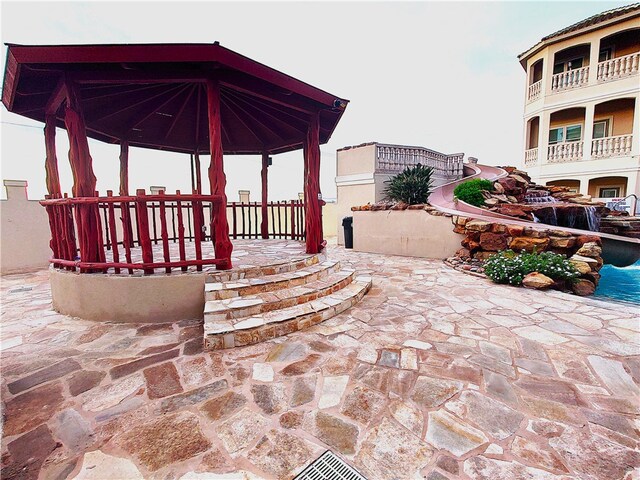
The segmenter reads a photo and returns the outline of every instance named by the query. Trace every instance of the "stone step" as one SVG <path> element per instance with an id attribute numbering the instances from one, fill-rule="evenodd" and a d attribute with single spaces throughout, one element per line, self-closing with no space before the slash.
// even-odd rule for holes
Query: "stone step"
<path id="1" fill-rule="evenodd" d="M 220 300 L 228 299 L 240 296 L 245 296 L 299 286 L 318 280 L 338 271 L 341 268 L 339 262 L 324 261 L 304 268 L 283 273 L 270 275 L 258 278 L 245 278 L 224 282 L 214 282 L 205 284 L 205 301 Z"/>
<path id="2" fill-rule="evenodd" d="M 371 287 L 372 279 L 368 276 L 356 276 L 350 284 L 336 292 L 321 298 L 283 309 L 272 311 L 235 320 L 229 320 L 222 322 L 208 322 L 205 318 L 204 331 L 206 349 L 216 350 L 254 344 L 291 333 L 320 323 L 346 310 L 362 299 Z"/>
<path id="3" fill-rule="evenodd" d="M 225 271 L 215 271 L 207 272 L 206 283 L 219 283 L 233 281 L 248 278 L 255 278 L 285 273 L 302 269 L 326 261 L 326 255 L 324 251 L 320 253 L 291 259 L 282 262 L 258 266 L 251 265 L 235 267 L 231 270 Z"/>
<path id="4" fill-rule="evenodd" d="M 259 293 L 254 295 L 239 296 L 222 300 L 213 300 L 205 302 L 204 314 L 205 322 L 217 322 L 240 318 L 285 308 L 315 300 L 333 293 L 345 287 L 352 282 L 356 272 L 352 270 L 342 270 L 321 279 L 299 286 L 281 289 L 276 291 Z"/>

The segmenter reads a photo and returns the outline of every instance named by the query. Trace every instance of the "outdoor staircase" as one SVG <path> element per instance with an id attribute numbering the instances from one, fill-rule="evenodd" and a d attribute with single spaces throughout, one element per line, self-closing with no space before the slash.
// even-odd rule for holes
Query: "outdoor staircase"
<path id="1" fill-rule="evenodd" d="M 313 256 L 284 263 L 225 272 L 209 273 L 205 289 L 204 330 L 206 348 L 213 350 L 249 345 L 291 333 L 324 321 L 346 310 L 356 303 L 368 292 L 372 284 L 371 276 L 358 276 L 354 270 L 342 268 L 339 262 L 327 261 L 323 254 Z"/>

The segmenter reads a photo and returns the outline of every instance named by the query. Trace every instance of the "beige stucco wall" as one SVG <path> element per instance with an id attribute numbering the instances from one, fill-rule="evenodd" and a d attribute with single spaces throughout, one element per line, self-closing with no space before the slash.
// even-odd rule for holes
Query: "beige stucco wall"
<path id="1" fill-rule="evenodd" d="M 50 277 L 53 308 L 60 313 L 89 320 L 139 323 L 155 323 L 189 319 L 203 318 L 205 274 L 196 273 L 165 275 L 137 276 L 133 277 L 99 274 L 82 274 L 50 268 Z"/>
<path id="2" fill-rule="evenodd" d="M 384 211 L 363 211 L 353 212 L 354 222 L 354 250 L 364 252 L 417 257 L 435 259 L 444 259 L 454 254 L 461 246 L 462 235 L 453 232 L 453 226 L 450 217 L 440 216 L 434 216 L 422 210 L 413 210 L 397 211 L 388 210 Z"/>
<path id="3" fill-rule="evenodd" d="M 634 99 L 620 99 L 595 106 L 594 121 L 603 120 L 608 118 L 612 120 L 612 130 L 611 135 L 614 136 L 631 134 L 633 129 L 634 113 Z"/>
<path id="4" fill-rule="evenodd" d="M 28 200 L 27 193 L 27 181 L 4 180 L 4 184 L 7 194 L 7 199 L 0 201 L 0 274 L 16 273 L 44 268 L 48 266 L 51 253 L 49 246 L 50 234 L 48 219 L 45 209 L 41 206 L 37 200 Z"/>
<path id="5" fill-rule="evenodd" d="M 353 206 L 364 205 L 368 203 L 375 203 L 375 183 L 359 185 L 338 186 L 337 191 L 338 201 L 336 205 L 336 218 L 335 222 L 337 231 L 338 245 L 344 245 L 344 233 L 342 225 L 342 221 L 344 217 L 352 216 L 351 207 Z"/>

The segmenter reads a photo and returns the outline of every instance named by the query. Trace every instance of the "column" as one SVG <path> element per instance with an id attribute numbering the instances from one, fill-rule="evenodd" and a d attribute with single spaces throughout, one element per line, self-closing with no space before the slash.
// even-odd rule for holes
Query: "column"
<path id="1" fill-rule="evenodd" d="M 68 95 L 65 110 L 65 123 L 70 143 L 69 158 L 74 180 L 72 191 L 73 197 L 94 197 L 96 192 L 96 178 L 93 171 L 92 163 L 78 89 L 75 84 L 67 84 Z M 97 204 L 77 205 L 76 220 L 79 240 L 80 258 L 82 262 L 105 262 L 105 254 L 102 242 L 102 235 L 101 224 Z"/>
<path id="2" fill-rule="evenodd" d="M 199 152 L 195 152 L 194 155 L 195 170 L 196 178 L 196 192 L 201 195 L 202 191 L 201 170 L 201 165 L 200 161 Z"/>
<path id="3" fill-rule="evenodd" d="M 261 208 L 261 237 L 264 239 L 268 239 L 268 210 L 267 206 L 268 198 L 268 177 L 269 155 L 267 152 L 263 152 L 262 157 L 262 164 L 261 177 L 262 185 Z"/>
<path id="4" fill-rule="evenodd" d="M 597 85 L 597 72 L 599 55 L 600 47 L 600 38 L 592 40 L 590 46 L 589 69 L 589 74 L 588 85 Z"/>
<path id="5" fill-rule="evenodd" d="M 215 252 L 215 258 L 223 261 L 215 267 L 220 270 L 232 269 L 231 255 L 233 246 L 230 240 L 226 212 L 227 199 L 225 190 L 226 186 L 226 177 L 224 171 L 220 108 L 220 92 L 217 80 L 210 79 L 206 81 L 210 148 L 211 158 L 208 174 L 211 194 L 221 196 L 221 201 L 215 204 L 213 217 L 211 225 L 211 229 Z"/>
<path id="6" fill-rule="evenodd" d="M 46 159 L 45 158 L 46 181 L 48 194 L 53 198 L 58 198 L 61 196 L 61 192 L 55 142 L 56 128 L 56 119 L 55 115 L 47 115 L 45 119 L 45 126 L 44 130 Z"/>
<path id="7" fill-rule="evenodd" d="M 538 156 L 538 165 L 543 165 L 548 163 L 548 141 L 549 137 L 550 121 L 550 112 L 546 111 L 541 111 L 539 117 L 539 130 L 538 149 L 539 147 Z"/>
<path id="8" fill-rule="evenodd" d="M 305 214 L 306 236 L 306 252 L 310 254 L 319 253 L 324 245 L 322 226 L 322 202 L 320 188 L 320 159 L 319 136 L 319 116 L 316 112 L 311 118 L 306 139 L 305 158 Z"/>
<path id="9" fill-rule="evenodd" d="M 120 183 L 119 192 L 120 196 L 129 196 L 128 167 L 129 143 L 123 139 L 120 143 L 120 154 L 119 158 L 120 162 Z"/>
<path id="10" fill-rule="evenodd" d="M 589 102 L 585 107 L 585 113 L 583 137 L 584 142 L 583 149 L 583 160 L 587 161 L 591 159 L 591 152 L 593 132 L 593 128 L 595 108 L 595 104 Z"/>
<path id="11" fill-rule="evenodd" d="M 631 156 L 640 156 L 640 95 L 636 94 L 633 117 L 632 136 L 633 134 L 632 141 Z"/>

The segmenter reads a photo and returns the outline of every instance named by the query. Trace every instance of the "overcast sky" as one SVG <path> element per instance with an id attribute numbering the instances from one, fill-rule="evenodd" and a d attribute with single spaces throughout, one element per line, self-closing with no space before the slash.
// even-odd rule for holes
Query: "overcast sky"
<path id="1" fill-rule="evenodd" d="M 525 74 L 515 57 L 548 34 L 594 14 L 627 3 L 623 2 L 352 2 L 256 2 L 52 2 L 39 3 L 1 1 L 1 42 L 28 44 L 220 42 L 224 46 L 351 101 L 330 142 L 322 147 L 321 188 L 326 198 L 335 197 L 335 149 L 370 141 L 422 146 L 447 153 L 461 152 L 479 158 L 481 163 L 500 165 L 521 164 Z M 1 179 L 27 179 L 31 198 L 40 198 L 45 192 L 43 125 L 1 110 Z M 185 191 L 190 189 L 189 156 L 136 149 L 130 151 L 130 191 L 156 184 Z M 275 199 L 294 199 L 302 189 L 302 152 L 275 156 L 270 172 L 270 198 Z M 226 157 L 227 193 L 230 200 L 236 200 L 238 189 L 250 189 L 253 201 L 260 198 L 260 160 L 256 157 Z M 99 191 L 118 190 L 118 147 L 90 142 Z M 67 155 L 66 132 L 58 131 L 58 153 L 63 191 L 70 192 L 72 181 Z M 6 49 L 3 45 L 1 65 L 4 72 Z"/>

